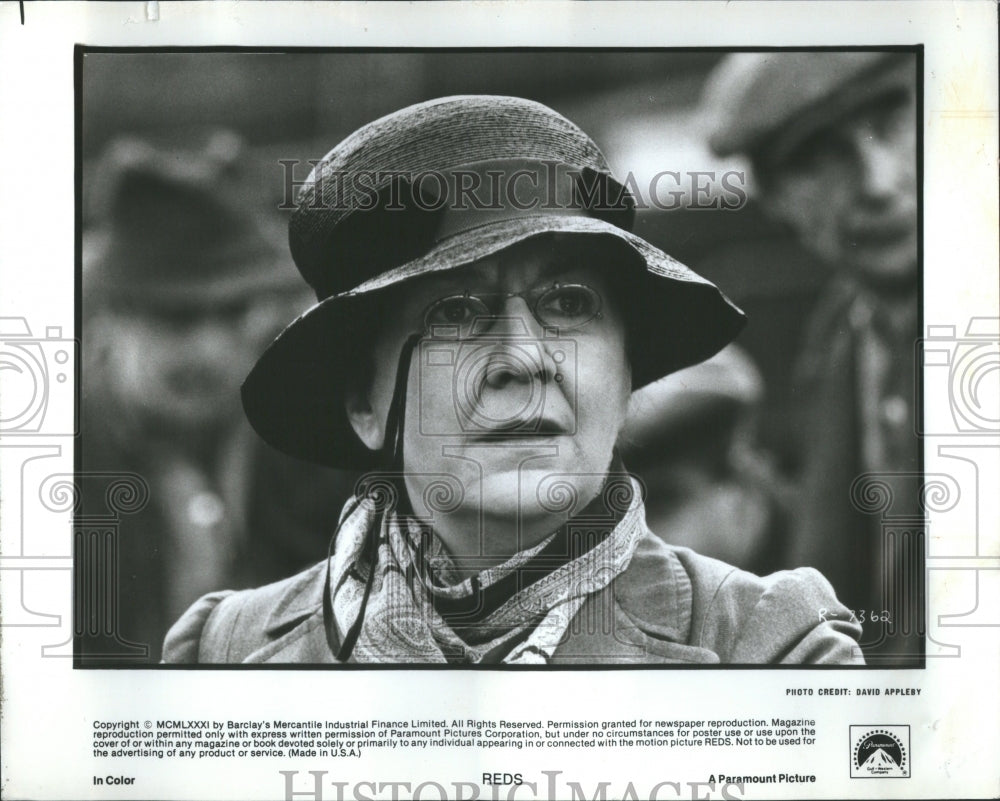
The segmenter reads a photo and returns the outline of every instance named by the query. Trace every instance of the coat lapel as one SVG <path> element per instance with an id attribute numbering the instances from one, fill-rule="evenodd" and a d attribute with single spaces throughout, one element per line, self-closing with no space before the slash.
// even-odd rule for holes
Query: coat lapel
<path id="1" fill-rule="evenodd" d="M 688 644 L 691 634 L 692 590 L 690 578 L 674 552 L 658 538 L 648 532 L 640 542 L 628 568 L 599 593 L 589 597 L 570 625 L 568 636 L 553 654 L 552 664 L 620 664 L 719 663 L 719 657 L 714 651 Z"/>
<path id="2" fill-rule="evenodd" d="M 323 590 L 327 574 L 325 561 L 312 568 L 285 589 L 274 606 L 265 624 L 264 631 L 266 643 L 249 653 L 243 661 L 247 663 L 272 663 L 323 664 L 336 662 L 327 642 L 323 617 Z"/>
<path id="3" fill-rule="evenodd" d="M 281 637 L 250 654 L 244 661 L 250 663 L 286 664 L 290 663 L 301 664 L 332 664 L 338 662 L 331 652 L 327 642 L 323 622 L 322 606 L 311 615 L 304 619 Z"/>

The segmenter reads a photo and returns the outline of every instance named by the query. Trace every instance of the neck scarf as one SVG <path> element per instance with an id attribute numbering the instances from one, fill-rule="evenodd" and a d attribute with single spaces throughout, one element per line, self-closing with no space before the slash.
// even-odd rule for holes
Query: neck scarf
<path id="1" fill-rule="evenodd" d="M 629 477 L 627 487 L 620 481 L 606 486 L 603 492 L 605 508 L 618 509 L 621 517 L 590 548 L 518 590 L 486 615 L 474 615 L 474 624 L 460 626 L 461 637 L 438 609 L 488 590 L 513 575 L 518 586 L 517 572 L 559 542 L 558 538 L 567 528 L 582 531 L 595 525 L 585 517 L 572 518 L 562 529 L 532 548 L 517 553 L 502 564 L 451 584 L 446 581 L 453 576 L 447 555 L 441 543 L 420 522 L 393 512 L 380 513 L 374 500 L 362 499 L 342 522 L 330 563 L 330 588 L 334 621 L 341 640 L 362 613 L 364 617 L 352 654 L 352 661 L 367 663 L 398 663 L 545 664 L 568 634 L 569 626 L 588 596 L 604 588 L 627 567 L 646 528 L 639 484 Z M 375 559 L 365 559 L 366 543 L 376 536 Z M 365 602 L 368 571 L 374 572 Z"/>

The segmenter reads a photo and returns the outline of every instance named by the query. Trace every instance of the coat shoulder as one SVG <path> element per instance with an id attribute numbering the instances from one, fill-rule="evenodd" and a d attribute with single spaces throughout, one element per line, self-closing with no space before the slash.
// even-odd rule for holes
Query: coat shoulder
<path id="1" fill-rule="evenodd" d="M 628 571 L 629 579 L 638 580 L 638 587 L 622 594 L 633 618 L 644 617 L 647 632 L 668 634 L 717 654 L 722 663 L 832 663 L 846 664 L 863 662 L 856 642 L 862 630 L 839 601 L 829 583 L 817 570 L 806 568 L 784 571 L 761 577 L 687 549 L 668 545 L 652 536 L 645 538 Z"/>
<path id="2" fill-rule="evenodd" d="M 272 642 L 284 632 L 321 609 L 325 561 L 292 577 L 252 590 L 214 592 L 204 596 L 195 602 L 170 629 L 164 642 L 163 663 L 231 663 L 244 661 L 249 655 Z"/>
<path id="3" fill-rule="evenodd" d="M 863 664 L 857 642 L 862 629 L 837 598 L 831 585 L 817 570 L 805 567 L 777 572 L 763 577 L 693 554 L 678 556 L 688 564 L 696 577 L 692 613 L 692 639 L 698 644 L 716 651 L 723 662 L 754 664 Z"/>

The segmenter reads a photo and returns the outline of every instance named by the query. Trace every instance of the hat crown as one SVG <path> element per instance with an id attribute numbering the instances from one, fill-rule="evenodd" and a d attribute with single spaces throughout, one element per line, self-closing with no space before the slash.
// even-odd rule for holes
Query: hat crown
<path id="1" fill-rule="evenodd" d="M 589 136 L 573 123 L 545 105 L 517 97 L 468 95 L 447 97 L 412 105 L 367 124 L 350 135 L 328 153 L 310 175 L 300 193 L 297 206 L 300 214 L 317 193 L 328 189 L 325 179 L 337 173 L 360 173 L 369 171 L 388 174 L 392 172 L 419 173 L 425 171 L 442 170 L 480 161 L 510 159 L 532 159 L 590 168 L 610 173 L 610 169 L 601 151 Z"/>
<path id="2" fill-rule="evenodd" d="M 357 272 L 358 261 L 371 261 L 361 253 L 367 246 L 383 255 L 393 240 L 411 245 L 407 258 L 430 245 L 425 228 L 431 215 L 425 214 L 423 224 L 404 220 L 402 214 L 377 216 L 379 208 L 372 208 L 374 196 L 395 181 L 413 181 L 432 173 L 439 174 L 468 165 L 504 161 L 550 163 L 611 177 L 609 164 L 595 142 L 575 124 L 543 104 L 517 97 L 468 95 L 441 98 L 410 106 L 365 125 L 338 144 L 316 166 L 300 190 L 290 224 L 289 233 L 292 255 L 300 271 L 321 297 L 350 289 L 373 276 Z M 349 226 L 364 229 L 349 237 L 335 229 Z M 371 222 L 359 224 L 356 217 L 371 216 Z M 435 181 L 421 182 L 425 184 L 433 189 Z"/>

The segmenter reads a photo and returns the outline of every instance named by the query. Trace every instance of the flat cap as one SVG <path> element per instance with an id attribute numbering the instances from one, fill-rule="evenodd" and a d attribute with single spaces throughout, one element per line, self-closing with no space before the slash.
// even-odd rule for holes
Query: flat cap
<path id="1" fill-rule="evenodd" d="M 764 152 L 786 152 L 807 137 L 895 86 L 915 87 L 915 54 L 908 52 L 823 52 L 777 52 L 733 54 L 722 61 L 707 82 L 703 101 L 710 119 L 709 145 L 717 155 L 724 156 L 740 153 L 756 156 Z"/>
<path id="2" fill-rule="evenodd" d="M 165 149 L 131 135 L 111 141 L 96 166 L 89 205 L 95 224 L 85 238 L 84 283 L 95 296 L 142 305 L 200 306 L 279 289 L 300 289 L 298 277 L 283 249 L 283 232 L 248 200 L 243 170 L 246 160 L 242 140 L 229 130 L 214 131 L 203 148 Z"/>

